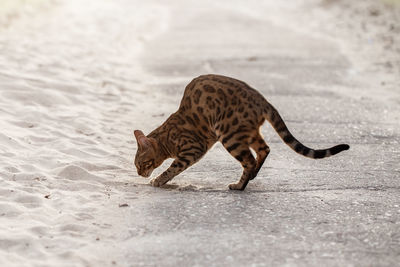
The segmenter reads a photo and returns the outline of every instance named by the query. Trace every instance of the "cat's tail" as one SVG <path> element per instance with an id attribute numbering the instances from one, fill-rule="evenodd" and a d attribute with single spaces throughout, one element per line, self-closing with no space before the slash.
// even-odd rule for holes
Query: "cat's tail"
<path id="1" fill-rule="evenodd" d="M 323 149 L 315 150 L 317 149 L 312 149 L 304 145 L 295 138 L 290 132 L 287 127 L 285 123 L 278 112 L 273 106 L 268 103 L 268 107 L 264 110 L 264 118 L 271 123 L 271 124 L 285 143 L 291 148 L 298 153 L 305 156 L 310 158 L 317 159 L 328 157 L 336 154 L 344 150 L 348 150 L 350 148 L 348 144 L 343 144 L 337 145 L 327 149 Z"/>

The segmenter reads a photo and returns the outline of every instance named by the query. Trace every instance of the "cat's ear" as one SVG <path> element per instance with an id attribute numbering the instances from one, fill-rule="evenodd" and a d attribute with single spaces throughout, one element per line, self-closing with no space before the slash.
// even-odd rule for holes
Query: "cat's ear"
<path id="1" fill-rule="evenodd" d="M 138 130 L 135 130 L 134 133 L 136 139 L 139 147 L 143 149 L 145 149 L 151 146 L 151 142 L 150 139 L 145 136 L 142 131 Z"/>
<path id="2" fill-rule="evenodd" d="M 138 140 L 141 136 L 144 136 L 144 133 L 140 130 L 134 130 L 134 134 L 136 139 Z"/>

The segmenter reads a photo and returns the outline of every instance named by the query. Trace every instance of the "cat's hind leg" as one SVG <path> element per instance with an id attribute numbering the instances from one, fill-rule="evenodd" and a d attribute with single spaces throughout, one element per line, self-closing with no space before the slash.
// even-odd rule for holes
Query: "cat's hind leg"
<path id="1" fill-rule="evenodd" d="M 254 175 L 256 166 L 256 161 L 251 153 L 249 146 L 245 141 L 240 143 L 235 143 L 228 145 L 223 143 L 223 145 L 233 157 L 235 157 L 241 164 L 244 170 L 240 179 L 237 183 L 230 184 L 228 189 L 235 190 L 244 190 L 248 183 L 250 179 L 252 179 Z"/>
<path id="2" fill-rule="evenodd" d="M 257 134 L 251 141 L 250 146 L 255 152 L 257 156 L 257 164 L 255 170 L 254 175 L 251 179 L 251 180 L 255 178 L 257 175 L 262 166 L 266 159 L 270 151 L 270 149 L 259 132 L 257 132 Z"/>

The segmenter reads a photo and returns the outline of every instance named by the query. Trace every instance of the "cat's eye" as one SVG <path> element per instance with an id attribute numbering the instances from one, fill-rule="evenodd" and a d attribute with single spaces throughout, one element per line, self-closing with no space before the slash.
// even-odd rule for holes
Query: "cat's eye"
<path id="1" fill-rule="evenodd" d="M 151 167 L 152 163 L 153 165 L 153 161 L 147 161 L 149 162 L 145 162 L 143 165 L 144 168 L 148 168 Z"/>

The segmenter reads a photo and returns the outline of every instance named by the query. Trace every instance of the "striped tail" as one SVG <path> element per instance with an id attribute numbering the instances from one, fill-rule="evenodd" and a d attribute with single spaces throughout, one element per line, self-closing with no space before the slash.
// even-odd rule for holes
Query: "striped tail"
<path id="1" fill-rule="evenodd" d="M 310 158 L 317 159 L 328 157 L 336 154 L 344 150 L 348 150 L 350 148 L 348 144 L 343 144 L 337 145 L 327 149 L 322 149 L 318 150 L 312 149 L 304 145 L 300 142 L 291 134 L 283 120 L 276 109 L 268 103 L 269 107 L 265 111 L 264 116 L 266 120 L 270 122 L 273 127 L 277 132 L 284 142 L 291 148 L 298 153 Z"/>

